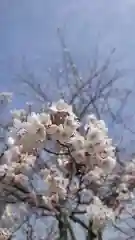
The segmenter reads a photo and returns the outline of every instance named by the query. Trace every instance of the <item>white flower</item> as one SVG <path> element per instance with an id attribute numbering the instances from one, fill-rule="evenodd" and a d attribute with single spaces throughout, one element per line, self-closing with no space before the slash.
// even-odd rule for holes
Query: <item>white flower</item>
<path id="1" fill-rule="evenodd" d="M 80 124 L 78 120 L 77 121 L 73 115 L 69 115 L 71 116 L 67 116 L 65 119 L 64 124 L 65 128 L 66 126 L 70 127 L 74 130 L 78 129 L 80 126 Z"/>
<path id="2" fill-rule="evenodd" d="M 11 163 L 13 161 L 17 161 L 18 160 L 21 153 L 21 147 L 19 146 L 12 146 L 11 148 L 6 151 L 5 150 L 4 156 L 6 163 Z"/>
<path id="3" fill-rule="evenodd" d="M 10 148 L 5 153 L 3 158 L 6 165 L 1 167 L 0 174 L 2 177 L 7 169 L 9 174 L 8 183 L 10 176 L 14 176 L 15 180 L 20 183 L 23 181 L 27 184 L 28 180 L 27 176 L 30 176 L 37 161 L 37 152 L 41 158 L 39 159 L 39 166 L 38 168 L 41 180 L 45 185 L 44 194 L 45 192 L 44 202 L 52 207 L 57 203 L 61 204 L 60 200 L 64 200 L 66 197 L 69 189 L 68 199 L 70 203 L 77 200 L 76 195 L 79 189 L 82 194 L 84 193 L 84 199 L 92 198 L 93 202 L 87 207 L 87 213 L 89 220 L 92 219 L 94 228 L 103 229 L 109 219 L 113 220 L 114 216 L 113 210 L 104 205 L 98 197 L 93 197 L 96 189 L 97 195 L 101 197 L 108 190 L 110 182 L 114 181 L 114 176 L 112 177 L 111 171 L 115 168 L 116 162 L 112 140 L 108 138 L 107 130 L 104 121 L 95 119 L 97 118 L 93 114 L 88 117 L 86 132 L 82 128 L 74 113 L 72 111 L 72 107 L 66 103 L 62 99 L 50 106 L 51 115 L 43 109 L 38 113 L 29 111 L 29 115 L 22 117 L 21 111 L 13 114 L 13 124 L 7 134 L 7 143 Z M 125 174 L 129 172 L 133 173 L 133 169 L 135 169 L 135 163 L 133 163 L 127 167 Z M 47 158 L 50 152 L 50 159 L 46 162 L 45 147 L 45 143 L 48 139 L 46 150 L 47 152 Z M 124 187 L 123 182 L 119 187 L 120 194 Z M 128 177 L 129 183 L 126 179 L 128 185 L 134 181 Z M 43 171 L 42 163 L 48 168 Z M 80 169 L 81 175 L 81 179 L 78 175 Z M 49 151 L 49 147 L 54 150 Z M 40 160 L 45 160 L 44 163 Z M 41 157 L 41 151 L 43 153 Z M 24 178 L 21 174 L 24 174 Z M 88 191 L 85 189 L 89 188 Z M 133 174 L 128 175 L 133 176 Z"/>
<path id="4" fill-rule="evenodd" d="M 59 197 L 61 198 L 65 198 L 66 192 L 66 186 L 64 180 L 60 177 L 53 177 L 52 175 L 48 175 L 46 178 L 46 182 L 50 185 L 48 185 L 47 193 L 50 197 L 51 196 L 58 194 Z"/>
<path id="5" fill-rule="evenodd" d="M 87 116 L 86 121 L 84 127 L 84 128 L 86 132 L 90 129 L 96 126 L 97 122 L 97 119 L 95 115 L 91 114 Z"/>
<path id="6" fill-rule="evenodd" d="M 110 172 L 115 168 L 116 164 L 116 159 L 112 157 L 108 156 L 107 158 L 103 160 L 102 167 L 104 170 L 104 171 L 109 173 Z"/>
<path id="7" fill-rule="evenodd" d="M 91 114 L 87 116 L 86 122 L 88 125 L 92 123 L 95 123 L 97 120 L 96 116 L 93 114 Z"/>
<path id="8" fill-rule="evenodd" d="M 0 228 L 0 240 L 8 240 L 9 238 L 12 234 L 7 228 Z"/>
<path id="9" fill-rule="evenodd" d="M 26 111 L 23 109 L 19 109 L 21 110 L 13 109 L 15 110 L 11 110 L 11 114 L 14 119 L 19 119 L 20 121 L 21 117 L 26 116 Z"/>
<path id="10" fill-rule="evenodd" d="M 72 106 L 68 105 L 63 99 L 60 99 L 57 103 L 53 103 L 51 107 L 50 106 L 50 110 L 52 110 L 54 112 L 65 112 L 72 113 Z"/>
<path id="11" fill-rule="evenodd" d="M 73 132 L 72 128 L 67 126 L 68 127 L 64 127 L 61 123 L 60 125 L 56 126 L 58 125 L 52 125 L 47 129 L 47 133 L 53 136 L 51 137 L 56 140 L 58 140 L 62 143 L 68 142 L 73 133 Z"/>
<path id="12" fill-rule="evenodd" d="M 93 222 L 93 225 L 94 229 L 100 229 L 104 228 L 108 221 L 111 220 L 113 221 L 115 216 L 114 217 L 114 212 L 109 208 L 102 204 L 101 200 L 97 197 L 94 197 L 93 202 L 93 203 L 88 206 L 87 209 L 87 213 L 89 217 L 90 217 Z"/>
<path id="13" fill-rule="evenodd" d="M 22 123 L 20 119 L 15 118 L 13 121 L 13 125 L 16 130 L 20 129 L 22 127 Z"/>
<path id="14" fill-rule="evenodd" d="M 135 173 L 135 162 L 133 161 L 132 161 L 128 163 L 126 167 L 126 171 L 127 173 L 131 173 L 131 175 L 134 171 Z"/>
<path id="15" fill-rule="evenodd" d="M 125 192 L 119 192 L 119 196 L 116 198 L 121 201 L 126 201 L 130 199 L 130 195 L 132 198 L 132 196 L 129 191 Z"/>
<path id="16" fill-rule="evenodd" d="M 120 192 L 127 192 L 128 190 L 127 185 L 125 183 L 121 183 L 118 188 L 117 191 Z"/>
<path id="17" fill-rule="evenodd" d="M 8 102 L 11 102 L 13 95 L 11 92 L 1 92 L 0 95 L 0 101 L 3 101 L 4 100 Z"/>
<path id="18" fill-rule="evenodd" d="M 46 206 L 47 205 L 51 210 L 53 207 L 51 201 L 51 199 L 47 196 L 43 196 L 42 199 Z"/>
<path id="19" fill-rule="evenodd" d="M 9 147 L 14 145 L 15 143 L 15 142 L 14 138 L 10 137 L 8 137 L 7 142 L 7 144 Z"/>
<path id="20" fill-rule="evenodd" d="M 28 122 L 26 122 L 24 126 L 24 131 L 22 128 L 20 132 L 19 130 L 19 134 L 22 132 L 21 136 L 22 135 L 26 134 L 24 133 L 32 134 L 33 135 L 37 133 L 37 129 L 42 128 L 40 127 L 44 127 L 42 125 L 36 126 L 35 125 Z"/>
<path id="21" fill-rule="evenodd" d="M 56 134 L 58 127 L 57 125 L 53 124 L 47 128 L 47 132 L 49 135 L 53 135 Z"/>
<path id="22" fill-rule="evenodd" d="M 39 118 L 42 124 L 44 124 L 46 126 L 51 125 L 51 119 L 49 114 L 44 113 L 40 113 Z"/>
<path id="23" fill-rule="evenodd" d="M 45 139 L 46 141 L 46 129 L 44 125 L 40 122 L 39 114 L 33 113 L 32 114 L 28 116 L 27 121 L 21 121 L 18 119 L 14 119 L 13 123 L 13 127 L 10 129 L 8 141 L 9 141 L 9 144 L 12 144 L 14 141 L 14 144 L 21 145 L 23 146 L 23 151 L 30 151 L 34 148 L 39 147 L 39 143 L 44 141 Z"/>
<path id="24" fill-rule="evenodd" d="M 69 138 L 75 133 L 75 130 L 73 126 L 68 126 L 64 124 L 63 127 L 63 133 L 61 134 L 67 135 L 67 138 Z M 68 140 L 69 139 L 67 139 L 67 140 Z"/>
<path id="25" fill-rule="evenodd" d="M 72 144 L 73 147 L 76 151 L 84 148 L 85 141 L 84 137 L 79 134 L 77 134 L 71 138 L 69 142 L 71 144 Z"/>
<path id="26" fill-rule="evenodd" d="M 72 156 L 76 162 L 77 163 L 84 163 L 85 161 L 85 152 L 82 148 L 81 150 L 75 151 L 74 150 L 71 154 Z"/>
<path id="27" fill-rule="evenodd" d="M 18 142 L 19 142 L 19 144 L 23 146 L 23 151 L 25 152 L 29 152 L 33 150 L 35 148 L 40 148 L 40 146 L 42 143 L 42 142 L 46 140 L 46 133 L 45 128 L 41 128 L 37 131 L 39 132 L 36 134 L 27 133 L 23 136 L 22 137 Z"/>
<path id="28" fill-rule="evenodd" d="M 94 127 L 95 128 L 89 129 L 89 130 L 86 136 L 86 139 L 89 140 L 92 144 L 96 144 L 101 142 L 104 138 L 104 136 L 101 131 Z"/>
<path id="29" fill-rule="evenodd" d="M 101 176 L 103 176 L 103 172 L 104 173 L 102 168 L 99 168 L 97 165 L 94 169 L 94 170 L 87 172 L 89 173 L 84 176 L 84 180 L 88 180 L 90 182 L 94 181 L 95 182 L 99 180 L 100 180 Z"/>
<path id="30" fill-rule="evenodd" d="M 104 131 L 102 132 L 106 134 L 108 132 L 108 128 L 106 126 L 104 121 L 102 120 L 100 120 L 96 122 L 96 124 L 97 128 L 101 130 L 102 131 Z"/>
<path id="31" fill-rule="evenodd" d="M 0 177 L 3 177 L 7 171 L 8 169 L 8 165 L 6 164 L 4 164 L 0 166 Z"/>
<path id="32" fill-rule="evenodd" d="M 122 176 L 121 181 L 127 183 L 130 179 L 130 175 L 126 174 L 127 175 Z"/>
<path id="33" fill-rule="evenodd" d="M 40 119 L 40 115 L 35 113 L 36 112 L 32 112 L 31 115 L 30 114 L 27 118 L 27 122 L 28 122 L 36 126 L 36 125 L 40 125 L 41 124 Z"/>

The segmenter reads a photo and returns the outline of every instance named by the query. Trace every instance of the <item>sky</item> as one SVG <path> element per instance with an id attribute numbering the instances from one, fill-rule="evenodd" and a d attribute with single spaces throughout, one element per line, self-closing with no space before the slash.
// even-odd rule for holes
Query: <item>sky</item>
<path id="1" fill-rule="evenodd" d="M 22 71 L 23 59 L 25 59 L 28 68 L 36 74 L 37 78 L 44 80 L 45 72 L 47 68 L 53 66 L 61 57 L 60 45 L 57 34 L 57 28 L 60 27 L 63 31 L 67 45 L 71 52 L 76 62 L 82 69 L 86 67 L 87 63 L 92 58 L 97 45 L 98 47 L 101 60 L 107 57 L 108 53 L 112 48 L 116 48 L 115 58 L 113 62 L 114 66 L 118 66 L 127 70 L 128 74 L 123 79 L 122 86 L 126 86 L 132 89 L 135 83 L 135 0 L 0 0 L 0 91 L 8 91 L 20 88 L 20 81 L 16 78 Z M 132 111 L 134 106 L 133 98 L 128 107 Z M 20 105 L 21 100 L 17 100 L 15 105 Z"/>
<path id="2" fill-rule="evenodd" d="M 106 0 L 27 0 L 1 0 L 0 3 L 0 88 L 7 88 L 13 84 L 13 80 L 15 76 L 22 69 L 22 59 L 25 58 L 27 62 L 28 67 L 36 71 L 41 75 L 44 74 L 45 68 L 54 64 L 60 57 L 60 49 L 59 42 L 56 31 L 59 26 L 63 30 L 67 44 L 76 60 L 79 64 L 83 65 L 90 59 L 95 48 L 98 44 L 102 57 L 106 57 L 109 50 L 114 47 L 116 48 L 116 57 L 119 63 L 131 72 L 133 73 L 135 69 L 134 66 L 135 33 L 134 29 L 135 15 L 135 0 L 114 0 L 112 1 Z M 129 80 L 127 84 L 132 84 Z"/>
<path id="3" fill-rule="evenodd" d="M 20 89 L 20 83 L 18 75 L 23 73 L 23 63 L 24 59 L 28 69 L 36 75 L 36 78 L 45 82 L 46 80 L 45 73 L 47 68 L 54 66 L 61 58 L 61 54 L 60 43 L 57 34 L 57 29 L 58 27 L 62 29 L 67 45 L 70 50 L 75 61 L 82 70 L 85 70 L 88 63 L 93 57 L 94 51 L 98 48 L 100 60 L 105 59 L 112 48 L 116 48 L 115 57 L 111 66 L 123 68 L 127 73 L 122 81 L 121 87 L 127 87 L 134 90 L 135 78 L 135 25 L 135 0 L 65 0 L 1 0 L 0 3 L 0 91 L 16 90 Z M 126 110 L 130 110 L 132 113 L 133 107 L 133 98 Z M 17 106 L 21 104 L 21 100 L 19 98 L 15 103 Z M 49 82 L 50 86 L 54 82 Z"/>

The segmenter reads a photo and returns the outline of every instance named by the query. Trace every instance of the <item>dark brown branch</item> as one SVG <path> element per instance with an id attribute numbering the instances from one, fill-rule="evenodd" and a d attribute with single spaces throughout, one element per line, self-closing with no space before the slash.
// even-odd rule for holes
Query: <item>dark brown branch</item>
<path id="1" fill-rule="evenodd" d="M 61 156 L 61 155 L 64 156 L 65 155 L 69 155 L 69 153 L 68 152 L 58 153 L 60 152 L 55 152 L 44 147 L 44 150 L 49 153 L 54 155 Z"/>
<path id="2" fill-rule="evenodd" d="M 83 227 L 84 229 L 88 230 L 88 228 L 86 224 L 77 217 L 73 215 L 71 215 L 70 218 L 72 220 L 76 223 L 77 223 Z"/>

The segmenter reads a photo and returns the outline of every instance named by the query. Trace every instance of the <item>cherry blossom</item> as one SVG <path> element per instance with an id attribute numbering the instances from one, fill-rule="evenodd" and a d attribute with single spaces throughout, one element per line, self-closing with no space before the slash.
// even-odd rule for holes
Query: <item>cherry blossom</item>
<path id="1" fill-rule="evenodd" d="M 114 172 L 118 164 L 115 154 L 115 148 L 112 140 L 108 135 L 108 130 L 103 120 L 99 120 L 92 114 L 88 116 L 85 124 L 80 123 L 77 117 L 72 111 L 72 107 L 66 103 L 62 99 L 57 102 L 52 104 L 46 111 L 34 112 L 28 112 L 24 110 L 15 110 L 12 114 L 12 125 L 8 128 L 6 140 L 6 144 L 8 148 L 4 151 L 2 158 L 4 161 L 0 167 L 0 177 L 3 179 L 1 183 L 3 188 L 8 184 L 12 183 L 14 188 L 17 186 L 20 192 L 23 188 L 22 201 L 26 201 L 33 206 L 41 206 L 49 211 L 55 216 L 63 211 L 63 215 L 68 212 L 68 218 L 74 219 L 73 212 L 77 211 L 81 212 L 85 212 L 84 214 L 92 224 L 92 229 L 99 231 L 103 230 L 109 221 L 114 222 L 117 215 L 117 211 L 124 201 L 134 197 L 132 192 L 133 188 L 135 163 L 132 161 L 122 169 L 120 174 Z M 37 170 L 44 186 L 42 192 L 38 195 L 30 181 L 33 177 L 33 171 L 35 175 Z M 42 161 L 40 155 L 41 151 L 44 153 Z M 50 155 L 50 159 L 46 162 L 47 156 L 46 154 Z M 80 131 L 80 126 L 84 128 L 84 131 Z M 115 197 L 112 197 L 112 190 Z M 27 198 L 23 197 L 27 194 Z M 84 193 L 87 193 L 84 198 Z M 48 148 L 49 145 L 53 147 Z M 88 225 L 87 230 L 89 231 Z"/>

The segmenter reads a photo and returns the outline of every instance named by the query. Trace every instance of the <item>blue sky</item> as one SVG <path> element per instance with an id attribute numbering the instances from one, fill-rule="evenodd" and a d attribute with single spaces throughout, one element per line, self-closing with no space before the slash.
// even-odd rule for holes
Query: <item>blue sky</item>
<path id="1" fill-rule="evenodd" d="M 116 47 L 117 53 L 117 58 L 122 66 L 126 67 L 130 72 L 134 72 L 134 61 L 135 55 L 134 51 L 135 47 L 135 28 L 134 24 L 135 20 L 135 0 L 115 0 L 111 1 L 107 0 L 30 0 L 1 0 L 0 3 L 0 83 L 4 88 L 13 84 L 12 80 L 15 74 L 20 71 L 22 63 L 22 58 L 25 57 L 27 61 L 28 67 L 39 72 L 44 72 L 46 67 L 51 65 L 60 58 L 59 44 L 56 32 L 57 27 L 61 27 L 65 34 L 67 43 L 72 53 L 77 61 L 82 64 L 91 58 L 93 51 L 97 44 L 103 57 L 106 57 L 107 53 L 112 47 Z"/>
<path id="2" fill-rule="evenodd" d="M 112 64 L 113 68 L 119 66 L 127 70 L 128 73 L 123 80 L 122 86 L 127 86 L 133 88 L 135 81 L 135 0 L 52 0 L 1 0 L 0 3 L 0 90 L 6 91 L 12 89 L 19 89 L 19 80 L 15 81 L 17 74 L 22 72 L 22 59 L 26 58 L 27 67 L 36 74 L 37 78 L 44 80 L 46 68 L 53 66 L 61 57 L 60 50 L 60 46 L 56 31 L 59 26 L 62 29 L 68 46 L 76 62 L 82 69 L 86 67 L 88 60 L 92 59 L 95 50 L 98 45 L 100 60 L 107 57 L 109 51 L 114 47 L 116 48 L 115 57 Z M 128 109 L 133 110 L 133 98 L 127 108 Z M 17 100 L 16 104 L 20 104 L 20 100 Z"/>

